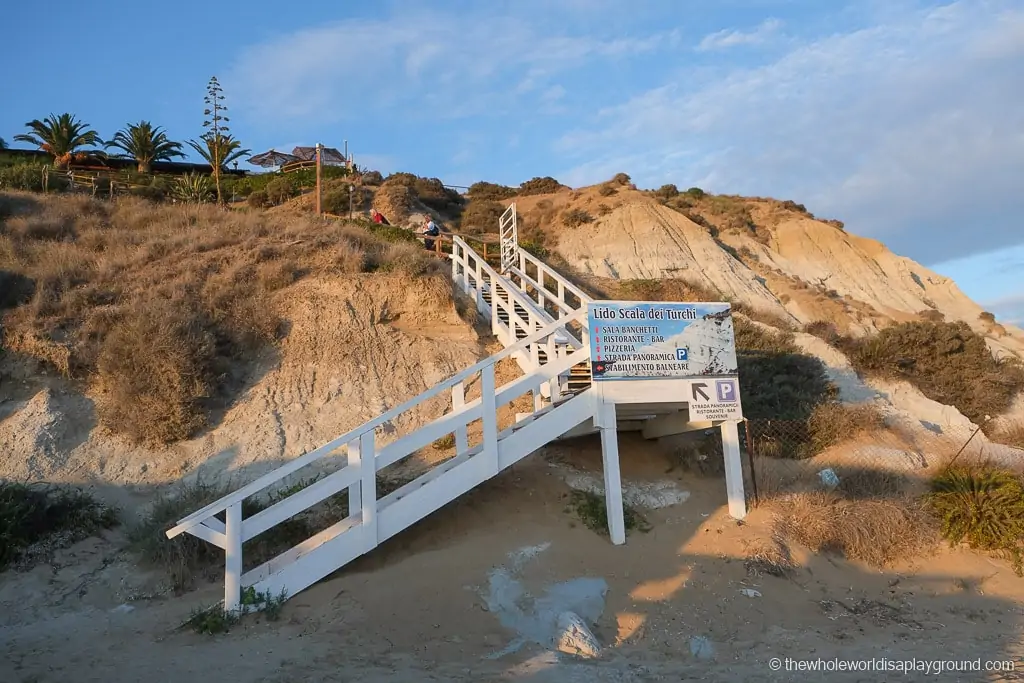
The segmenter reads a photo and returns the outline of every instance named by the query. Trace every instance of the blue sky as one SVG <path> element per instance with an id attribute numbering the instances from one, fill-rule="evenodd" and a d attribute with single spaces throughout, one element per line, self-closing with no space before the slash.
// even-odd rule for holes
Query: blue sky
<path id="1" fill-rule="evenodd" d="M 821 2 L 817 0 L 484 0 L 285 3 L 251 0 L 243 13 L 233 4 L 182 0 L 169 5 L 110 0 L 87 5 L 59 0 L 49 3 L 44 32 L 96 50 L 41 49 L 38 13 L 23 2 L 0 11 L 8 31 L 0 48 L 0 135 L 9 141 L 28 119 L 72 110 L 107 138 L 127 122 L 147 118 L 180 140 L 200 135 L 205 81 L 215 73 L 225 88 L 234 133 L 254 152 L 321 142 L 340 147 L 346 138 L 357 162 L 385 171 L 405 170 L 464 186 L 481 179 L 510 184 L 543 174 L 573 185 L 594 183 L 624 170 L 643 188 L 670 182 L 712 191 L 795 199 L 820 216 L 841 218 L 850 232 L 880 239 L 893 249 L 956 279 L 968 294 L 1006 319 L 1024 320 L 1024 4 L 1021 0 Z"/>

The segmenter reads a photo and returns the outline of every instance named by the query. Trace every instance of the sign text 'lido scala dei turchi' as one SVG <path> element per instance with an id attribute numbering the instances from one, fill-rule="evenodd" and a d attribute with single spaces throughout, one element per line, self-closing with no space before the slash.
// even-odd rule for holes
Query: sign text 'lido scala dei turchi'
<path id="1" fill-rule="evenodd" d="M 688 402 L 691 419 L 707 420 L 737 420 L 742 418 L 732 316 L 729 304 L 721 303 L 637 302 L 605 302 L 591 303 L 588 313 L 593 381 L 629 381 L 659 379 L 686 380 L 686 397 L 679 400 Z"/>

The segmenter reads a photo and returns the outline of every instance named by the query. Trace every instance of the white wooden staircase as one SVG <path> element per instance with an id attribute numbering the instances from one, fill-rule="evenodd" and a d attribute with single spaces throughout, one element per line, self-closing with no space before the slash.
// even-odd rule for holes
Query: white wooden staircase
<path id="1" fill-rule="evenodd" d="M 495 271 L 459 237 L 453 238 L 452 275 L 455 287 L 473 298 L 480 313 L 506 348 L 411 400 L 271 472 L 186 517 L 165 533 L 169 539 L 187 532 L 225 550 L 225 610 L 238 610 L 243 589 L 252 588 L 256 594 L 291 597 L 562 435 L 593 432 L 604 414 L 590 383 L 590 357 L 586 320 L 587 296 L 559 273 L 517 246 L 514 204 L 502 218 L 502 273 Z M 346 517 L 263 564 L 243 572 L 242 545 L 279 524 L 345 490 L 349 499 Z M 378 496 L 377 472 L 453 434 L 456 454 L 397 490 Z M 304 467 L 338 465 L 332 473 L 244 519 L 241 503 L 248 498 L 279 490 L 298 477 Z M 440 395 L 450 395 L 450 404 L 441 416 L 415 430 L 384 442 L 393 420 L 422 403 Z M 532 411 L 516 414 L 516 422 L 501 428 L 498 410 L 522 397 L 531 397 Z M 523 377 L 496 387 L 495 364 L 505 358 L 513 358 L 523 371 Z M 641 405 L 634 415 L 610 412 L 621 428 L 655 418 L 659 412 Z M 680 410 L 665 404 L 660 412 Z M 470 388 L 477 398 L 466 398 Z"/>

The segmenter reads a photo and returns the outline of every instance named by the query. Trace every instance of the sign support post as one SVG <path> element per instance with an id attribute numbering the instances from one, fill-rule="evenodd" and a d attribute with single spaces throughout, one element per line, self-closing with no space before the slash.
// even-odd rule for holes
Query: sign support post
<path id="1" fill-rule="evenodd" d="M 721 430 L 729 510 L 731 517 L 742 519 L 747 515 L 737 425 L 743 419 L 731 309 L 729 303 L 702 303 L 599 301 L 588 304 L 587 340 L 591 351 L 591 373 L 596 404 L 595 425 L 600 429 L 605 470 L 606 502 L 612 541 L 625 540 L 624 529 L 617 526 L 622 512 L 622 496 L 617 443 L 616 403 L 662 405 L 663 415 L 658 418 L 657 431 L 665 435 L 716 426 Z"/>
<path id="2" fill-rule="evenodd" d="M 598 398 L 595 414 L 600 432 L 602 451 L 606 512 L 608 521 L 610 538 L 614 545 L 621 545 L 625 543 L 625 527 L 617 433 L 616 407 L 614 403 L 605 402 Z"/>

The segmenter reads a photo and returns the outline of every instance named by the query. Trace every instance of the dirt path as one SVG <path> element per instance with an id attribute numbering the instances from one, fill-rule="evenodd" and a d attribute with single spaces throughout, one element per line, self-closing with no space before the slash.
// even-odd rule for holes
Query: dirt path
<path id="1" fill-rule="evenodd" d="M 37 683 L 230 680 L 242 683 L 301 681 L 651 681 L 656 680 L 767 681 L 816 680 L 826 675 L 769 670 L 771 658 L 864 660 L 869 658 L 1003 660 L 1021 657 L 1024 584 L 1005 564 L 972 554 L 942 550 L 932 558 L 882 573 L 835 558 L 795 554 L 799 567 L 793 578 L 751 577 L 744 567 L 745 546 L 769 535 L 767 512 L 756 511 L 740 526 L 722 510 L 723 482 L 670 472 L 666 459 L 624 450 L 624 475 L 631 480 L 671 479 L 692 494 L 685 502 L 649 513 L 650 533 L 631 532 L 626 547 L 614 547 L 565 511 L 569 491 L 552 466 L 535 456 L 286 604 L 279 622 L 252 616 L 223 636 L 202 636 L 176 629 L 196 607 L 215 602 L 221 586 L 213 584 L 183 597 L 149 596 L 160 576 L 140 571 L 120 548 L 119 534 L 85 542 L 59 555 L 55 566 L 0 575 L 0 681 Z M 568 582 L 583 579 L 606 583 L 604 608 L 593 630 L 605 649 L 600 659 L 585 662 L 555 654 L 530 640 L 541 604 Z M 976 681 L 1023 680 L 980 673 L 933 675 L 829 672 L 828 681 L 905 680 Z M 525 591 L 514 600 L 522 618 L 511 627 L 507 614 L 487 610 L 498 587 Z M 743 589 L 758 591 L 759 597 L 745 597 Z"/>

